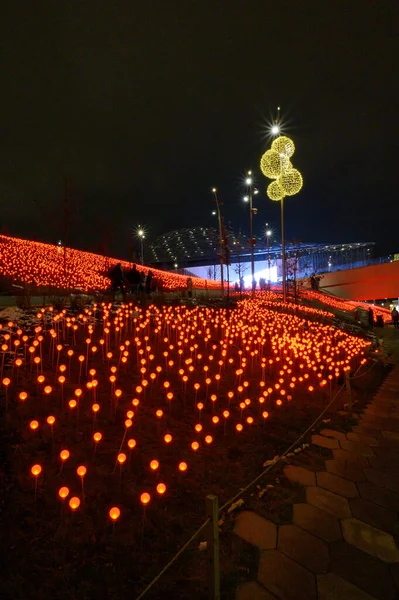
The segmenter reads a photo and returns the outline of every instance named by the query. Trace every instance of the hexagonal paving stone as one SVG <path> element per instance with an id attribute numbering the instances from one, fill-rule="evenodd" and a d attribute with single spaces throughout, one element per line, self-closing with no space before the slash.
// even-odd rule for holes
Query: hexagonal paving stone
<path id="1" fill-rule="evenodd" d="M 347 439 L 350 441 L 356 442 L 367 445 L 373 447 L 377 446 L 379 445 L 378 440 L 373 437 L 365 434 L 350 432 L 347 435 Z"/>
<path id="2" fill-rule="evenodd" d="M 382 430 L 399 431 L 399 422 L 393 420 L 388 418 L 380 418 L 370 415 L 365 415 L 359 420 L 359 425 L 373 428 Z"/>
<path id="3" fill-rule="evenodd" d="M 357 425 L 352 428 L 353 432 L 371 436 L 377 439 L 380 437 L 380 430 L 374 428 L 368 427 L 361 425 Z"/>
<path id="4" fill-rule="evenodd" d="M 263 550 L 276 548 L 277 538 L 277 528 L 275 524 L 260 516 L 253 512 L 247 511 L 243 511 L 237 515 L 233 532 L 249 543 L 254 545 Z"/>
<path id="5" fill-rule="evenodd" d="M 328 472 L 321 472 L 317 474 L 317 485 L 328 490 L 346 498 L 354 498 L 359 496 L 356 486 L 353 482 Z"/>
<path id="6" fill-rule="evenodd" d="M 367 480 L 374 484 L 391 490 L 395 492 L 399 492 L 399 482 L 397 476 L 397 474 L 384 472 L 384 471 L 371 468 L 368 468 L 363 470 Z"/>
<path id="7" fill-rule="evenodd" d="M 256 582 L 247 582 L 239 587 L 236 593 L 236 600 L 275 600 L 275 596 L 273 596 L 268 592 L 260 585 Z"/>
<path id="8" fill-rule="evenodd" d="M 330 550 L 331 560 L 330 571 L 339 576 L 344 578 L 364 591 L 366 591 L 378 600 L 397 600 L 397 593 L 390 572 L 390 565 L 387 564 L 372 556 L 345 542 L 330 544 Z"/>
<path id="9" fill-rule="evenodd" d="M 278 531 L 278 542 L 277 549 L 314 573 L 323 573 L 327 572 L 330 559 L 329 552 L 327 544 L 318 538 L 302 529 L 296 525 L 281 525 Z"/>
<path id="10" fill-rule="evenodd" d="M 293 522 L 303 529 L 328 542 L 334 542 L 342 539 L 342 534 L 339 522 L 337 518 L 307 503 L 301 503 L 293 505 Z"/>
<path id="11" fill-rule="evenodd" d="M 328 429 L 324 429 L 320 431 L 320 435 L 327 437 L 333 438 L 339 440 L 345 440 L 347 436 L 343 433 L 335 430 Z"/>
<path id="12" fill-rule="evenodd" d="M 336 449 L 340 448 L 338 440 L 331 438 L 326 437 L 319 435 L 312 435 L 311 442 L 315 445 L 330 449 Z"/>
<path id="13" fill-rule="evenodd" d="M 370 466 L 375 469 L 382 470 L 388 472 L 392 471 L 393 472 L 399 472 L 399 458 L 392 457 L 385 459 L 377 457 L 373 459 L 369 459 Z"/>
<path id="14" fill-rule="evenodd" d="M 344 538 L 348 543 L 353 545 L 359 549 L 387 563 L 399 562 L 399 551 L 392 535 L 371 526 L 355 518 L 349 518 L 341 520 L 341 524 Z"/>
<path id="15" fill-rule="evenodd" d="M 399 521 L 397 513 L 391 510 L 362 498 L 354 498 L 349 501 L 353 517 L 354 517 L 379 529 L 395 535 L 399 534 Z"/>
<path id="16" fill-rule="evenodd" d="M 338 476 L 355 482 L 359 481 L 363 481 L 366 479 L 363 471 L 359 468 L 350 465 L 346 465 L 339 461 L 334 459 L 325 461 L 325 465 L 328 472 Z"/>
<path id="17" fill-rule="evenodd" d="M 340 461 L 346 464 L 353 464 L 361 468 L 369 467 L 369 463 L 367 458 L 359 454 L 351 452 L 341 449 L 333 449 L 333 455 L 335 459 Z"/>
<path id="18" fill-rule="evenodd" d="M 332 573 L 329 573 L 325 575 L 318 575 L 317 580 L 318 600 L 376 600 L 376 599 L 344 579 Z"/>
<path id="19" fill-rule="evenodd" d="M 261 553 L 258 574 L 258 579 L 261 584 L 281 600 L 317 600 L 315 576 L 308 570 L 304 568 L 277 550 L 271 550 Z"/>
<path id="20" fill-rule="evenodd" d="M 399 511 L 399 495 L 392 491 L 382 487 L 376 485 L 367 481 L 365 482 L 359 482 L 357 485 L 361 498 L 362 497 L 370 501 L 395 511 Z"/>
<path id="21" fill-rule="evenodd" d="M 284 468 L 284 474 L 289 480 L 293 482 L 298 483 L 304 486 L 316 485 L 316 480 L 315 473 L 303 467 L 297 466 L 289 465 Z"/>
<path id="22" fill-rule="evenodd" d="M 340 518 L 345 518 L 351 516 L 351 513 L 348 500 L 338 495 L 319 487 L 307 487 L 306 492 L 307 502 L 317 508 Z"/>
<path id="23" fill-rule="evenodd" d="M 376 457 L 378 457 L 384 459 L 390 459 L 388 460 L 395 459 L 399 459 L 399 450 L 398 450 L 394 447 L 390 447 L 381 445 L 380 447 L 377 447 L 373 449 L 375 453 Z"/>
<path id="24" fill-rule="evenodd" d="M 350 452 L 356 453 L 366 457 L 374 457 L 375 455 L 372 448 L 363 444 L 347 440 L 345 441 L 340 441 L 341 448 Z"/>

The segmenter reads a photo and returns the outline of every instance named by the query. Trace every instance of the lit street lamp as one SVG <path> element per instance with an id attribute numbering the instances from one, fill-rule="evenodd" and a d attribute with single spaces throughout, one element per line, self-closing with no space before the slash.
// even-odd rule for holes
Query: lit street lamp
<path id="1" fill-rule="evenodd" d="M 143 249 L 143 241 L 145 237 L 145 230 L 140 226 L 139 226 L 136 232 L 136 234 L 140 241 L 141 255 L 141 262 L 142 266 L 144 264 Z"/>
<path id="2" fill-rule="evenodd" d="M 253 182 L 252 171 L 248 171 L 247 176 L 245 180 L 245 184 L 248 188 L 248 195 L 244 196 L 243 200 L 249 203 L 250 223 L 250 240 L 249 240 L 251 251 L 251 268 L 252 286 L 252 290 L 254 294 L 255 288 L 254 281 L 255 283 L 254 272 L 254 245 L 255 241 L 253 237 L 253 214 L 256 214 L 257 210 L 253 208 L 253 195 L 258 193 L 258 190 L 253 188 Z"/>
<path id="3" fill-rule="evenodd" d="M 218 197 L 216 188 L 212 188 L 212 192 L 214 196 L 214 200 L 216 204 L 216 210 L 218 218 L 219 232 L 219 257 L 220 261 L 221 283 L 221 290 L 222 298 L 224 295 L 224 284 L 223 261 L 223 233 L 222 218 L 220 208 L 220 203 Z"/>
<path id="4" fill-rule="evenodd" d="M 291 159 L 295 151 L 295 146 L 292 140 L 285 136 L 280 136 L 279 119 L 280 110 L 278 107 L 278 117 L 271 130 L 274 135 L 278 135 L 272 143 L 271 148 L 264 153 L 261 158 L 260 165 L 262 173 L 268 178 L 273 180 L 269 185 L 267 189 L 267 194 L 270 199 L 274 201 L 280 201 L 281 205 L 281 234 L 282 256 L 282 279 L 283 301 L 286 302 L 286 266 L 285 247 L 284 224 L 284 200 L 286 196 L 292 196 L 298 193 L 302 187 L 303 181 L 301 173 L 292 166 Z"/>
<path id="5" fill-rule="evenodd" d="M 268 223 L 266 223 L 266 227 L 265 234 L 267 243 L 268 257 L 268 275 L 269 275 L 268 279 L 269 289 L 270 287 L 270 282 L 271 284 L 270 275 L 271 262 L 270 259 L 270 243 L 272 232 L 272 231 L 269 227 Z"/>

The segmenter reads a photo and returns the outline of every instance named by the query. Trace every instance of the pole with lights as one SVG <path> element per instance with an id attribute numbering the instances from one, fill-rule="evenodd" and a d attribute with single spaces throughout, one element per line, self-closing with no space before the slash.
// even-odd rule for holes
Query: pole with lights
<path id="1" fill-rule="evenodd" d="M 219 256 L 220 262 L 221 284 L 221 292 L 222 298 L 224 295 L 224 284 L 223 261 L 223 225 L 220 207 L 221 207 L 221 203 L 219 201 L 216 188 L 212 188 L 212 192 L 214 197 L 214 201 L 216 204 L 216 210 L 218 219 L 219 233 Z"/>
<path id="2" fill-rule="evenodd" d="M 271 264 L 270 257 L 270 241 L 272 233 L 268 223 L 266 223 L 265 235 L 266 237 L 267 245 L 268 265 L 268 286 L 270 290 L 270 286 L 271 282 L 270 275 Z"/>
<path id="3" fill-rule="evenodd" d="M 145 237 L 145 232 L 144 230 L 140 225 L 137 229 L 137 230 L 136 234 L 140 241 L 141 257 L 141 265 L 145 264 L 144 263 L 143 248 L 143 241 Z"/>
<path id="4" fill-rule="evenodd" d="M 278 117 L 271 130 L 272 134 L 276 136 L 271 145 L 271 148 L 264 153 L 261 158 L 260 165 L 261 170 L 265 177 L 274 180 L 267 186 L 267 194 L 270 199 L 274 201 L 280 201 L 281 205 L 281 235 L 282 257 L 282 279 L 283 301 L 286 302 L 286 267 L 285 246 L 284 223 L 284 200 L 286 196 L 292 196 L 298 193 L 301 189 L 303 185 L 303 181 L 301 173 L 292 166 L 291 159 L 295 151 L 295 147 L 294 143 L 290 138 L 280 135 L 280 108 L 278 108 Z"/>
<path id="5" fill-rule="evenodd" d="M 254 249 L 255 241 L 253 235 L 253 214 L 256 214 L 256 209 L 253 208 L 253 195 L 258 193 L 258 190 L 253 188 L 253 182 L 252 171 L 248 171 L 247 176 L 245 180 L 245 184 L 248 188 L 248 195 L 244 197 L 244 201 L 248 202 L 249 204 L 250 224 L 249 222 L 250 230 L 250 237 L 249 241 L 251 250 L 251 270 L 252 292 L 255 293 L 255 284 L 254 286 L 255 278 L 254 255 Z"/>

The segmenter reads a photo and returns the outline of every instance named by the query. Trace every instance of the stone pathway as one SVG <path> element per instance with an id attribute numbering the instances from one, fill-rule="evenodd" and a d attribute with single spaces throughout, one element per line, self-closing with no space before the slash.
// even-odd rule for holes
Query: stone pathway
<path id="1" fill-rule="evenodd" d="M 283 473 L 289 480 L 306 488 L 306 502 L 293 505 L 293 524 L 278 526 L 253 512 L 243 511 L 236 518 L 235 533 L 259 549 L 260 555 L 257 581 L 248 582 L 237 590 L 236 600 L 399 600 L 399 366 L 395 366 L 373 400 L 364 411 L 353 431 L 347 434 L 325 428 L 311 438 L 314 445 L 330 449 L 333 458 L 325 461 L 325 471 L 317 472 L 299 466 L 287 465 Z"/>

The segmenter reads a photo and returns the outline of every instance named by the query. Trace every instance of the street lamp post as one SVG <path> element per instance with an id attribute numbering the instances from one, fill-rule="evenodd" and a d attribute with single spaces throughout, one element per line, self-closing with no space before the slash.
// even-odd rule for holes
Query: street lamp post
<path id="1" fill-rule="evenodd" d="M 248 171 L 245 183 L 248 188 L 248 196 L 244 196 L 244 201 L 249 202 L 250 224 L 249 222 L 250 234 L 251 262 L 251 271 L 252 291 L 254 294 L 255 290 L 255 286 L 254 284 L 255 280 L 254 273 L 255 275 L 254 262 L 254 248 L 253 225 L 253 215 L 255 210 L 253 207 L 253 195 L 257 194 L 257 190 L 253 190 L 253 184 L 252 171 Z"/>
<path id="2" fill-rule="evenodd" d="M 266 231 L 265 231 L 267 243 L 268 264 L 268 285 L 270 290 L 271 279 L 270 278 L 271 261 L 270 260 L 270 240 L 272 232 L 269 228 L 269 226 L 267 222 L 266 225 Z"/>
<path id="3" fill-rule="evenodd" d="M 212 191 L 216 205 L 218 221 L 219 231 L 219 256 L 220 262 L 221 284 L 221 290 L 222 298 L 224 295 L 224 284 L 223 261 L 223 229 L 222 218 L 220 208 L 220 204 L 218 199 L 217 190 L 216 188 L 213 188 Z"/>
<path id="4" fill-rule="evenodd" d="M 145 237 L 145 233 L 144 231 L 140 226 L 137 231 L 137 234 L 140 240 L 141 254 L 141 265 L 145 264 L 144 263 L 143 250 L 143 240 Z"/>
<path id="5" fill-rule="evenodd" d="M 302 176 L 298 170 L 294 168 L 291 162 L 291 158 L 295 151 L 295 146 L 292 140 L 285 136 L 279 136 L 279 124 L 278 121 L 272 126 L 272 134 L 278 136 L 272 143 L 271 148 L 262 155 L 260 165 L 262 173 L 268 178 L 273 180 L 269 185 L 267 189 L 267 195 L 272 201 L 281 201 L 281 229 L 282 251 L 282 279 L 283 301 L 286 302 L 286 268 L 284 222 L 284 200 L 286 196 L 292 196 L 298 193 L 302 187 L 303 183 Z"/>

